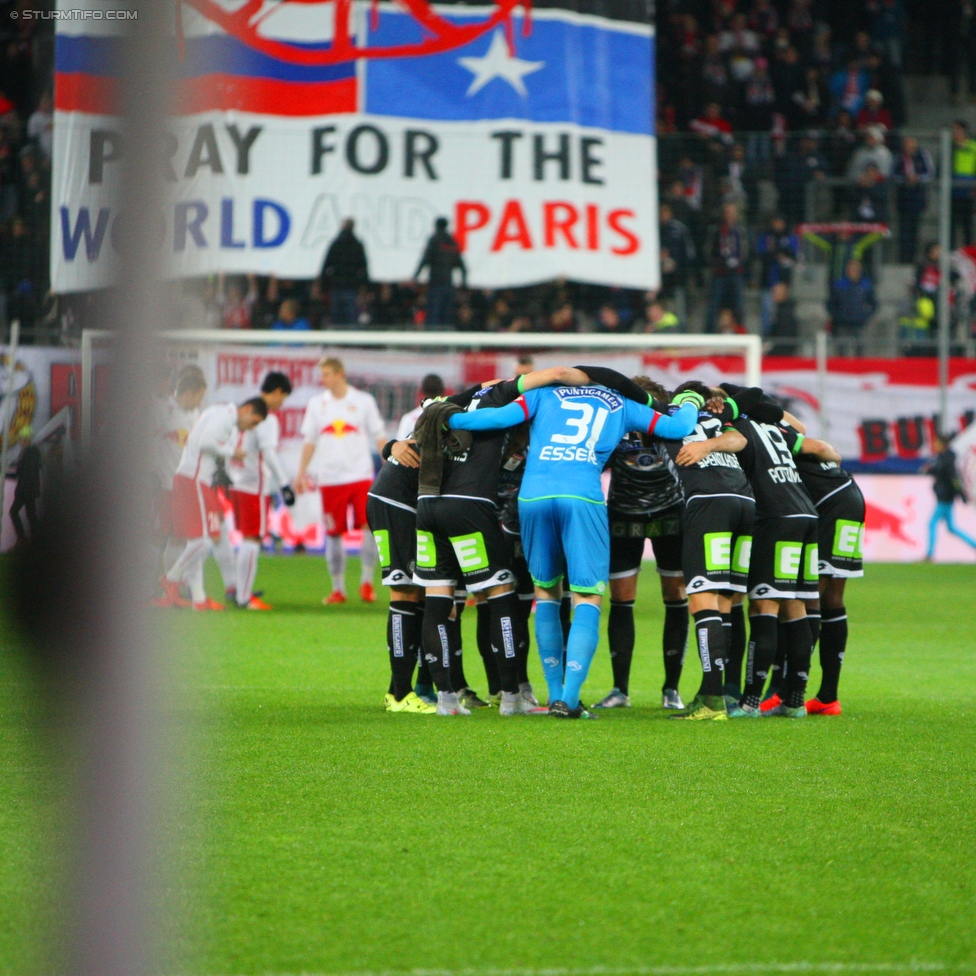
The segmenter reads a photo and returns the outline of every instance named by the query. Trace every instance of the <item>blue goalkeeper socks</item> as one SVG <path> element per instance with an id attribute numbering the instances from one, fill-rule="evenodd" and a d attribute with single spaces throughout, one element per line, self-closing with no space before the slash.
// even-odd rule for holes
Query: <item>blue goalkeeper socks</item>
<path id="1" fill-rule="evenodd" d="M 599 637 L 600 607 L 593 604 L 580 602 L 576 605 L 567 645 L 567 656 L 565 685 L 563 691 L 563 700 L 570 709 L 578 707 L 580 690 L 587 676 L 591 662 L 597 648 Z"/>
<path id="2" fill-rule="evenodd" d="M 563 646 L 562 629 L 560 619 L 560 602 L 553 600 L 536 600 L 536 638 L 538 650 L 547 684 L 550 703 L 563 699 L 563 683 L 562 664 Z"/>

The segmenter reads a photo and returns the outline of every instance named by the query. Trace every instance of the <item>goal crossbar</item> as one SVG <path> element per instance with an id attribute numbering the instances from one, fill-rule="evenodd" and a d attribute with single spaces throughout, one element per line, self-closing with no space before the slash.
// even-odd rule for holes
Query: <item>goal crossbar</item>
<path id="1" fill-rule="evenodd" d="M 666 350 L 703 350 L 743 356 L 746 385 L 761 385 L 762 341 L 758 335 L 654 334 L 616 334 L 578 333 L 562 334 L 540 333 L 480 333 L 344 330 L 297 332 L 270 330 L 212 330 L 173 330 L 156 332 L 154 337 L 160 342 L 231 345 L 339 346 L 371 347 L 384 346 L 411 348 L 472 350 L 491 349 Z M 115 334 L 109 330 L 84 329 L 81 338 L 82 404 L 82 444 L 90 444 L 94 404 L 92 383 L 94 366 L 93 356 L 94 342 L 109 340 Z"/>

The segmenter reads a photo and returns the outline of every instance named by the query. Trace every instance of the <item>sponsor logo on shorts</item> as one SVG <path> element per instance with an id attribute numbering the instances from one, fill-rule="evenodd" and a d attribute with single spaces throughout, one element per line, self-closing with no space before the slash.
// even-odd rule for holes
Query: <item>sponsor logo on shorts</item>
<path id="1" fill-rule="evenodd" d="M 862 559 L 864 523 L 855 521 L 839 519 L 836 521 L 832 555 L 854 559 Z"/>
<path id="2" fill-rule="evenodd" d="M 707 585 L 709 581 L 704 577 L 698 576 L 688 583 L 687 589 L 690 591 L 700 590 Z"/>
<path id="3" fill-rule="evenodd" d="M 776 580 L 785 580 L 796 581 L 799 575 L 803 552 L 803 544 L 791 541 L 783 541 L 775 543 L 775 551 L 774 574 Z"/>
<path id="4" fill-rule="evenodd" d="M 704 533 L 704 544 L 706 569 L 710 572 L 721 572 L 730 570 L 732 550 L 732 532 L 727 532 Z"/>
<path id="5" fill-rule="evenodd" d="M 436 549 L 434 539 L 432 533 L 416 529 L 417 549 L 416 565 L 421 568 L 434 568 L 436 565 Z"/>
<path id="6" fill-rule="evenodd" d="M 484 538 L 482 532 L 476 532 L 467 535 L 450 537 L 450 541 L 453 548 L 460 568 L 465 572 L 472 572 L 488 568 L 489 564 Z"/>
<path id="7" fill-rule="evenodd" d="M 389 535 L 389 530 L 379 529 L 374 531 L 373 535 L 376 543 L 381 567 L 385 568 L 389 566 L 391 562 Z"/>

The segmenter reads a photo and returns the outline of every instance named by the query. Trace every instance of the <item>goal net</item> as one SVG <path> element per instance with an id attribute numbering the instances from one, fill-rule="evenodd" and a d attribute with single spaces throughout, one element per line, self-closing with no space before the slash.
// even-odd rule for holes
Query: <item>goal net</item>
<path id="1" fill-rule="evenodd" d="M 296 471 L 301 448 L 300 428 L 308 400 L 320 392 L 318 362 L 325 355 L 342 359 L 350 384 L 370 392 L 376 399 L 390 436 L 395 436 L 400 418 L 418 405 L 420 382 L 431 372 L 440 375 L 449 394 L 492 379 L 514 376 L 520 363 L 530 356 L 533 367 L 587 364 L 609 366 L 627 375 L 644 374 L 671 390 L 687 379 L 700 379 L 713 386 L 724 380 L 757 385 L 761 375 L 761 341 L 757 335 L 714 335 L 486 334 L 350 331 L 307 332 L 192 330 L 157 333 L 160 362 L 168 365 L 175 377 L 180 365 L 192 363 L 202 368 L 209 387 L 204 403 L 237 402 L 255 395 L 268 371 L 280 371 L 289 376 L 294 390 L 279 413 L 282 435 L 280 455 L 289 475 Z M 82 448 L 99 426 L 99 406 L 104 400 L 104 384 L 111 381 L 111 334 L 90 329 L 82 335 Z M 277 507 L 270 521 L 272 534 L 288 548 L 319 549 L 323 545 L 318 493 L 304 493 L 293 508 Z"/>

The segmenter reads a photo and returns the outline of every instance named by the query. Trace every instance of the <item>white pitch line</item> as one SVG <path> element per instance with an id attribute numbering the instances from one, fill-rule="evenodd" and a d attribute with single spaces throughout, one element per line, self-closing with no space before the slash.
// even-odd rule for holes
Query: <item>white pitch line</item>
<path id="1" fill-rule="evenodd" d="M 791 963 L 740 963 L 692 966 L 653 966 L 566 968 L 482 968 L 436 969 L 420 968 L 409 970 L 349 971 L 335 972 L 263 973 L 259 976 L 709 976 L 713 974 L 753 973 L 816 974 L 892 973 L 971 972 L 976 971 L 976 966 L 969 964 L 950 964 L 912 960 L 904 963 L 795 962 Z"/>

